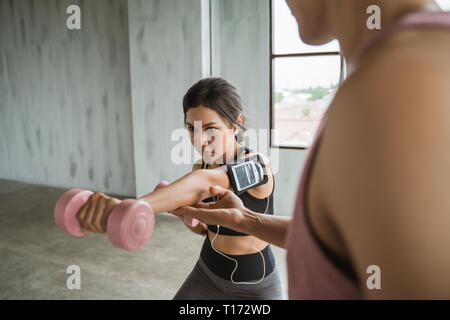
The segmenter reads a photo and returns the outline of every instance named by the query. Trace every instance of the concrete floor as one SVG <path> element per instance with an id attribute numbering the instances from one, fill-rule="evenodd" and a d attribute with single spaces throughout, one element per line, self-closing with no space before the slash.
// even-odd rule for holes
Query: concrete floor
<path id="1" fill-rule="evenodd" d="M 129 252 L 116 248 L 110 244 L 106 235 L 93 234 L 82 238 L 73 237 L 60 231 L 56 226 L 53 219 L 53 210 L 58 198 L 66 190 L 48 187 L 32 185 L 0 179 L 0 299 L 171 299 L 193 267 L 199 255 L 203 241 L 202 237 L 191 232 L 178 218 L 165 214 L 156 216 L 155 230 L 151 239 L 141 251 Z M 69 290 L 65 284 L 70 275 L 65 272 L 70 265 L 78 265 L 81 270 L 81 290 Z M 287 297 L 285 251 L 273 245 L 273 250 L 281 273 L 283 289 Z"/>

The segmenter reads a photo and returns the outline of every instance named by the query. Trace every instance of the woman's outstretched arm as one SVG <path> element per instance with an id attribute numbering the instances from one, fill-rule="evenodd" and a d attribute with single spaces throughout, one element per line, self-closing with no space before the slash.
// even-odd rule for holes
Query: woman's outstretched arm
<path id="1" fill-rule="evenodd" d="M 224 188 L 230 188 L 230 183 L 227 174 L 227 169 L 225 165 L 214 169 L 199 169 L 191 172 L 167 186 L 156 190 L 138 199 L 148 202 L 151 206 L 155 214 L 165 212 L 169 212 L 183 206 L 192 205 L 210 196 L 209 188 L 215 185 L 219 185 Z"/>
<path id="2" fill-rule="evenodd" d="M 215 185 L 219 185 L 225 188 L 230 188 L 230 183 L 227 175 L 226 166 L 221 167 L 206 170 L 202 169 L 195 170 L 172 183 L 166 187 L 158 189 L 138 199 L 148 202 L 151 206 L 155 214 L 163 212 L 170 212 L 182 206 L 192 205 L 210 196 L 209 187 Z M 86 233 L 92 232 L 105 233 L 106 231 L 107 219 L 113 208 L 119 201 L 100 192 L 95 192 L 81 209 L 78 214 L 78 218 Z"/>

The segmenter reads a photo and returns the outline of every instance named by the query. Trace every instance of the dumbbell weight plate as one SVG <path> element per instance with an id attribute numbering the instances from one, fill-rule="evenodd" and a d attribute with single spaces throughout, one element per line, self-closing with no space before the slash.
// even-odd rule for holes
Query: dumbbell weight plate
<path id="1" fill-rule="evenodd" d="M 85 235 L 82 231 L 81 225 L 77 217 L 78 212 L 87 201 L 93 192 L 85 190 L 77 189 L 70 189 L 61 196 L 58 201 L 55 208 L 54 212 L 54 216 L 55 222 L 59 229 L 72 235 L 80 237 Z"/>
<path id="2" fill-rule="evenodd" d="M 135 251 L 141 248 L 149 239 L 153 233 L 154 225 L 154 215 L 150 205 L 142 200 L 127 199 L 116 205 L 111 212 L 108 218 L 107 227 L 107 232 L 110 242 L 116 246 L 131 251 Z"/>

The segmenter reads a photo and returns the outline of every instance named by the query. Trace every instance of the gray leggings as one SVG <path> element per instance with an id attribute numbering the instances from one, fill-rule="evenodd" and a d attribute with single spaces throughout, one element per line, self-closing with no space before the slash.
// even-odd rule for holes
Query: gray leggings
<path id="1" fill-rule="evenodd" d="M 263 281 L 257 284 L 233 284 L 230 280 L 226 280 L 214 274 L 205 264 L 200 257 L 194 268 L 188 277 L 184 282 L 174 297 L 173 300 L 227 300 L 234 299 L 273 300 L 284 300 L 282 292 L 279 272 L 277 267 L 268 275 L 266 275 Z"/>

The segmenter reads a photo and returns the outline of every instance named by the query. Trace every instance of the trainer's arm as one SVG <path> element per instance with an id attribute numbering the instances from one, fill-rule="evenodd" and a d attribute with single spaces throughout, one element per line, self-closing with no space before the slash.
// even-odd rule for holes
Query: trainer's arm
<path id="1" fill-rule="evenodd" d="M 254 212 L 246 208 L 243 211 L 243 217 L 241 221 L 242 228 L 241 232 L 250 234 L 262 240 L 282 248 L 285 248 L 285 240 L 288 227 L 292 220 L 292 217 L 287 217 L 263 214 Z M 232 227 L 237 231 L 239 228 Z"/>
<path id="2" fill-rule="evenodd" d="M 237 231 L 253 235 L 262 240 L 270 243 L 279 247 L 285 248 L 285 240 L 288 227 L 292 219 L 289 217 L 285 217 L 269 215 L 254 212 L 244 207 L 242 200 L 229 190 L 215 186 L 209 189 L 210 194 L 217 196 L 221 198 L 218 202 L 210 203 L 199 203 L 195 206 L 189 206 L 180 208 L 173 212 L 175 215 L 193 217 L 207 224 L 224 226 Z"/>

